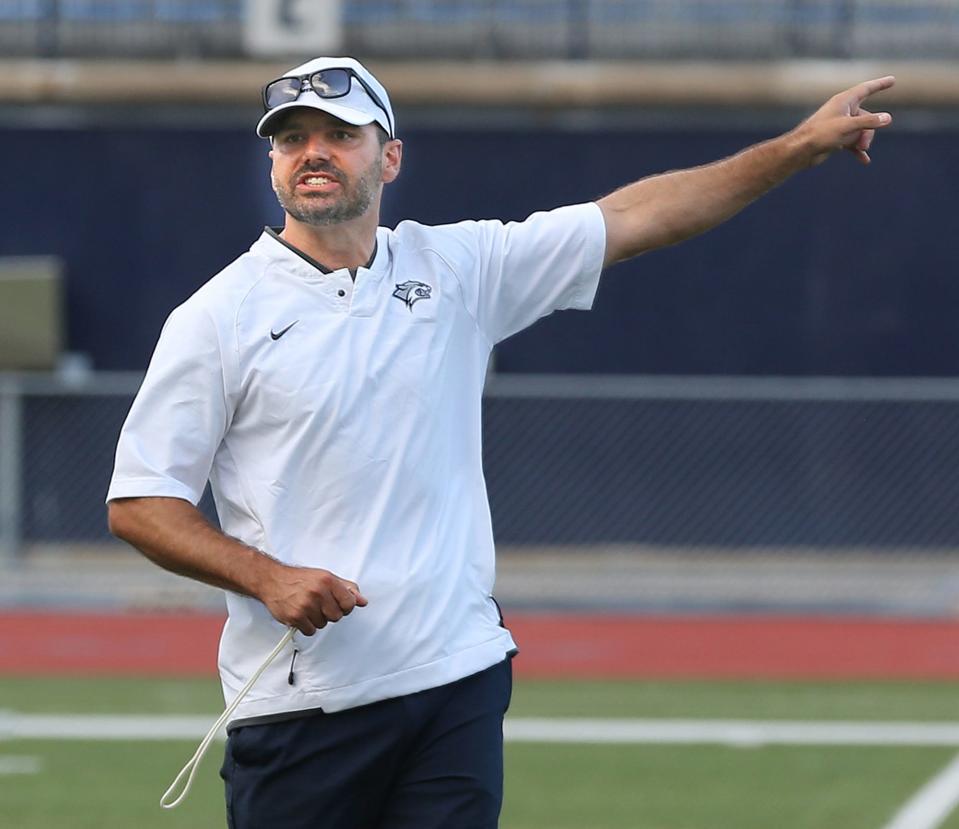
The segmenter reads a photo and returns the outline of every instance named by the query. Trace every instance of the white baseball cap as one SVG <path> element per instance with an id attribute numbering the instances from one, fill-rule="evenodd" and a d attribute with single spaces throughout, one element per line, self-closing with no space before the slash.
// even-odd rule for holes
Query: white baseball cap
<path id="1" fill-rule="evenodd" d="M 265 138 L 272 135 L 278 124 L 277 115 L 293 107 L 309 107 L 323 111 L 350 124 L 359 125 L 379 123 L 391 138 L 395 137 L 395 122 L 388 94 L 385 89 L 359 61 L 348 57 L 320 57 L 289 70 L 284 76 L 268 83 L 263 90 L 263 101 L 266 111 L 257 124 L 256 133 Z"/>

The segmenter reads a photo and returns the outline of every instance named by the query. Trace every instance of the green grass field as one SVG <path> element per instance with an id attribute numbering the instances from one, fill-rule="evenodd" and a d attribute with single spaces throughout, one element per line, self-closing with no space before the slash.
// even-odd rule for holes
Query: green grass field
<path id="1" fill-rule="evenodd" d="M 556 745 L 513 743 L 507 745 L 507 793 L 501 827 L 514 829 L 881 829 L 905 801 L 957 753 L 951 748 L 774 746 L 756 747 L 653 745 Z M 0 825 L 6 829 L 132 829 L 197 829 L 225 825 L 218 769 L 220 751 L 216 746 L 205 760 L 188 801 L 172 813 L 159 809 L 158 798 L 196 746 L 193 742 L 2 740 L 2 717 L 0 713 L 0 757 L 37 758 L 39 774 L 0 774 Z M 516 682 L 511 717 L 707 718 L 887 721 L 959 721 L 959 686 L 949 683 L 538 682 Z M 0 677 L 0 712 L 65 713 L 209 714 L 212 721 L 222 706 L 217 683 L 211 680 L 77 679 L 31 679 Z M 959 829 L 959 814 L 953 814 L 941 828 Z"/>

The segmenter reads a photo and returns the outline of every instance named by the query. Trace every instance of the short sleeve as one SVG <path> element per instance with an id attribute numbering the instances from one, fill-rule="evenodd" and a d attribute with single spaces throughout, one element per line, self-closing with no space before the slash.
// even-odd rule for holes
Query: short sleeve
<path id="1" fill-rule="evenodd" d="M 191 307 L 188 302 L 174 311 L 165 323 L 145 377 L 121 431 L 117 448 L 114 472 L 106 500 L 127 497 L 175 497 L 198 503 L 208 480 L 214 457 L 232 417 L 224 377 L 223 355 L 214 321 L 200 308 Z"/>
<path id="2" fill-rule="evenodd" d="M 464 270 L 460 275 L 467 301 L 476 317 L 478 324 L 493 344 L 527 327 L 540 318 L 556 310 L 569 309 L 588 310 L 592 306 L 602 268 L 606 241 L 605 224 L 599 207 L 594 203 L 559 208 L 551 211 L 535 213 L 522 222 L 483 221 L 475 224 L 480 267 Z"/>

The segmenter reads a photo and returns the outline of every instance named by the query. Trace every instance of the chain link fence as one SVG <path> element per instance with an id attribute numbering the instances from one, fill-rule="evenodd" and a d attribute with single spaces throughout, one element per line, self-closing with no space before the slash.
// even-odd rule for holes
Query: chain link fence
<path id="1" fill-rule="evenodd" d="M 783 380 L 585 380 L 508 378 L 487 401 L 485 419 L 486 468 L 498 539 L 512 544 L 630 544 L 690 548 L 868 548 L 874 550 L 959 548 L 959 384 Z"/>
<path id="2" fill-rule="evenodd" d="M 488 384 L 484 413 L 485 467 L 497 539 L 503 544 L 556 547 L 617 545 L 727 549 L 866 549 L 876 552 L 959 550 L 959 381 L 612 378 L 497 375 Z M 111 472 L 116 438 L 138 384 L 138 375 L 93 374 L 72 383 L 53 377 L 7 375 L 0 384 L 0 532 L 8 556 L 33 545 L 107 541 L 103 500 Z"/>
<path id="3" fill-rule="evenodd" d="M 615 0 L 342 0 L 343 51 L 369 57 L 428 58 L 704 58 L 773 59 L 810 57 L 849 58 L 949 58 L 959 56 L 959 2 L 953 0 Z M 0 0 L 0 48 L 5 56 L 92 57 L 243 57 L 245 2 L 237 0 Z M 289 11 L 308 4 L 276 4 Z"/>

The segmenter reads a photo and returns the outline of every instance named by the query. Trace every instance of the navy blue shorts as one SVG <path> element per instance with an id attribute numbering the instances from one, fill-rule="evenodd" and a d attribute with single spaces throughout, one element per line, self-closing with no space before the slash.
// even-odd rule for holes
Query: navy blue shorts
<path id="1" fill-rule="evenodd" d="M 234 829 L 496 829 L 501 808 L 503 788 L 502 722 L 512 691 L 511 659 L 486 670 L 442 687 L 331 714 L 313 712 L 293 719 L 238 726 L 230 730 L 221 775 L 225 781 L 228 825 Z"/>

